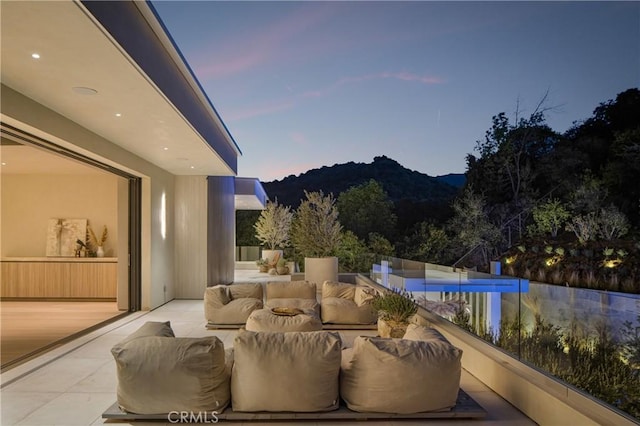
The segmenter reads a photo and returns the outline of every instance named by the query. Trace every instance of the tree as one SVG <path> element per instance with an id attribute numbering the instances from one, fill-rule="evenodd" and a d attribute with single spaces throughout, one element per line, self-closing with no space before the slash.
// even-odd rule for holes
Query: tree
<path id="1" fill-rule="evenodd" d="M 395 249 L 393 245 L 383 236 L 379 234 L 374 232 L 369 234 L 368 239 L 368 247 L 371 253 L 376 255 L 389 256 L 393 256 L 395 253 Z"/>
<path id="2" fill-rule="evenodd" d="M 256 233 L 256 237 L 259 241 L 267 246 L 271 250 L 278 248 L 283 248 L 289 246 L 289 233 L 293 217 L 293 213 L 290 211 L 290 207 L 285 207 L 278 204 L 277 200 L 274 202 L 268 202 L 266 208 L 261 213 L 257 221 L 254 226 Z"/>
<path id="3" fill-rule="evenodd" d="M 340 244 L 342 227 L 338 219 L 338 211 L 335 206 L 335 201 L 331 194 L 324 196 L 323 191 L 313 192 L 304 191 L 306 198 L 300 204 L 295 213 L 291 228 L 291 240 L 296 250 L 306 257 L 324 257 L 333 255 Z"/>
<path id="4" fill-rule="evenodd" d="M 453 205 L 454 215 L 449 224 L 449 228 L 454 236 L 460 249 L 465 251 L 479 249 L 482 256 L 481 261 L 488 265 L 490 254 L 498 245 L 501 240 L 501 235 L 498 228 L 489 221 L 484 197 L 474 193 L 472 188 L 468 187 L 463 191 L 462 195 L 454 200 Z"/>
<path id="5" fill-rule="evenodd" d="M 475 150 L 479 153 L 479 157 L 469 154 L 467 158 L 467 184 L 479 194 L 483 195 L 491 206 L 489 219 L 511 239 L 511 231 L 515 226 L 518 235 L 522 235 L 526 218 L 541 189 L 547 192 L 550 188 L 536 186 L 540 173 L 537 165 L 550 155 L 559 139 L 559 135 L 551 130 L 545 123 L 545 112 L 550 109 L 543 106 L 547 96 L 545 95 L 528 118 L 521 118 L 518 104 L 515 115 L 515 124 L 511 124 L 505 113 L 500 113 L 492 118 L 492 127 L 486 132 L 484 141 L 478 141 Z"/>
<path id="6" fill-rule="evenodd" d="M 358 238 L 366 240 L 370 233 L 375 232 L 389 238 L 395 229 L 397 219 L 393 211 L 393 204 L 380 184 L 376 181 L 372 179 L 368 183 L 353 187 L 340 194 L 336 204 L 340 214 L 340 220 L 343 226 L 354 233 Z"/>
<path id="7" fill-rule="evenodd" d="M 404 250 L 400 257 L 426 262 L 441 263 L 450 260 L 447 255 L 450 239 L 444 229 L 428 221 L 423 221 L 415 226 L 413 232 L 404 238 Z"/>
<path id="8" fill-rule="evenodd" d="M 251 210 L 236 210 L 236 246 L 258 246 L 261 242 L 256 238 L 256 234 L 254 226 L 260 215 L 261 211 Z"/>
<path id="9" fill-rule="evenodd" d="M 564 224 L 570 215 L 569 213 L 558 199 L 553 199 L 535 207 L 533 210 L 533 217 L 535 225 L 533 227 L 538 233 L 550 233 L 554 239 L 557 235 L 558 231 L 562 228 Z"/>
<path id="10" fill-rule="evenodd" d="M 352 232 L 346 229 L 342 234 L 340 243 L 336 251 L 336 254 L 339 260 L 339 269 L 343 272 L 365 272 L 370 270 L 373 262 L 372 256 L 368 256 L 368 250 L 366 245 Z"/>

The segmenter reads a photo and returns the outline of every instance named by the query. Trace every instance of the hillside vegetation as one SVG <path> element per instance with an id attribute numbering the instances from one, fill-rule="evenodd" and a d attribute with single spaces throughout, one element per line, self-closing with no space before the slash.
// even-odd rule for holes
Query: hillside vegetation
<path id="1" fill-rule="evenodd" d="M 593 287 L 639 292 L 640 210 L 640 90 L 632 88 L 595 107 L 593 115 L 563 133 L 556 132 L 546 124 L 544 99 L 527 118 L 517 113 L 515 123 L 504 113 L 495 114 L 483 139 L 477 141 L 475 152 L 466 156 L 467 168 L 465 176 L 454 175 L 437 178 L 406 169 L 388 156 L 375 157 L 372 163 L 348 163 L 325 167 L 264 184 L 270 198 L 295 209 L 303 197 L 304 190 L 331 193 L 335 197 L 347 238 L 343 239 L 342 254 L 352 260 L 340 264 L 355 269 L 366 267 L 352 259 L 368 251 L 417 260 L 485 269 L 490 260 L 502 259 L 513 274 L 569 285 L 580 285 L 587 279 Z M 238 245 L 256 245 L 250 228 L 258 214 L 238 212 Z"/>

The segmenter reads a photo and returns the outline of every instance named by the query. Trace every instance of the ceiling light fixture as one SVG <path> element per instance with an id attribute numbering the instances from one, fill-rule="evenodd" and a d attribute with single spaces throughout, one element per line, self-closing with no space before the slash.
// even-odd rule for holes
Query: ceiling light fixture
<path id="1" fill-rule="evenodd" d="M 195 169 L 195 166 L 191 165 L 193 166 L 190 166 L 191 169 Z"/>
<path id="2" fill-rule="evenodd" d="M 98 93 L 97 90 L 87 87 L 78 86 L 76 87 L 72 87 L 72 91 L 77 94 L 84 95 L 94 95 Z"/>
<path id="3" fill-rule="evenodd" d="M 117 117 L 121 117 L 123 115 L 120 113 L 115 113 L 116 118 Z"/>
<path id="4" fill-rule="evenodd" d="M 168 151 L 170 149 L 168 147 L 164 147 L 163 149 L 164 151 Z"/>
<path id="5" fill-rule="evenodd" d="M 36 53 L 32 53 L 31 56 L 34 59 L 40 59 L 40 54 Z"/>
<path id="6" fill-rule="evenodd" d="M 2 166 L 6 166 L 8 164 L 6 162 L 2 162 L 1 164 Z"/>

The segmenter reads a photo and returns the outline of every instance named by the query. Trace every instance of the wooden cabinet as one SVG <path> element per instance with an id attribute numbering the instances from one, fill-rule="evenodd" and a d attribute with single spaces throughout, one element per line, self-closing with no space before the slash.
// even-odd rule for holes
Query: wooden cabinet
<path id="1" fill-rule="evenodd" d="M 62 298 L 85 299 L 116 299 L 117 293 L 117 258 L 83 258 L 79 259 L 71 258 L 67 259 L 61 258 L 8 258 L 2 260 L 1 265 L 0 298 Z"/>

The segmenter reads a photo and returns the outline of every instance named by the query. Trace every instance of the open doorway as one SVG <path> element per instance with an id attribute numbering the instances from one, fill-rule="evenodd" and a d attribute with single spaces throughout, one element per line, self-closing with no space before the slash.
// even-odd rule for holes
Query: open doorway
<path id="1" fill-rule="evenodd" d="M 0 179 L 1 190 L 0 243 L 2 273 L 0 299 L 1 329 L 1 369 L 6 370 L 108 322 L 140 308 L 140 180 L 124 172 L 99 163 L 3 124 L 0 145 L 2 164 Z M 102 252 L 98 258 L 95 240 L 99 240 Z M 74 233 L 71 242 L 69 235 L 72 229 Z"/>

